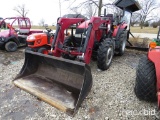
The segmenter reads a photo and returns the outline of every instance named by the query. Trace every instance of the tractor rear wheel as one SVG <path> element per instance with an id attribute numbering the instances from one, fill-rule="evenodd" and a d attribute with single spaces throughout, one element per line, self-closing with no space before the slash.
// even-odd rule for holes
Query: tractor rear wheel
<path id="1" fill-rule="evenodd" d="M 102 43 L 101 41 L 101 45 L 99 47 L 97 55 L 97 65 L 99 69 L 103 70 L 107 70 L 111 64 L 114 53 L 114 48 L 112 40 L 109 38 L 105 39 Z"/>
<path id="2" fill-rule="evenodd" d="M 41 48 L 40 49 L 39 47 L 38 52 L 44 54 L 48 54 L 48 52 L 47 48 L 43 47 Z"/>
<path id="3" fill-rule="evenodd" d="M 121 56 L 123 55 L 125 50 L 127 39 L 127 31 L 123 31 L 120 35 L 118 41 L 119 39 L 119 45 L 118 49 L 115 50 L 115 54 Z"/>
<path id="4" fill-rule="evenodd" d="M 148 60 L 147 56 L 145 56 L 140 59 L 138 67 L 136 73 L 136 79 L 134 91 L 136 96 L 141 100 L 143 100 L 151 102 L 155 102 L 157 99 L 156 92 L 157 94 L 156 87 L 156 75 L 154 63 L 149 60 Z"/>
<path id="5" fill-rule="evenodd" d="M 5 48 L 8 52 L 12 52 L 16 51 L 18 46 L 17 45 L 15 42 L 11 41 L 10 41 L 5 44 Z"/>

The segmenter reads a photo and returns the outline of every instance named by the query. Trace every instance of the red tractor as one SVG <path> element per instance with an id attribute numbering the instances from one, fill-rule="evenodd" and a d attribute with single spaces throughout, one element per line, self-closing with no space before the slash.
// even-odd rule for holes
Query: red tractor
<path id="1" fill-rule="evenodd" d="M 7 24 L 7 28 L 9 28 L 8 30 L 4 30 L 0 32 L 0 48 L 4 49 L 4 47 L 7 51 L 12 52 L 16 51 L 18 47 L 22 46 L 26 46 L 27 44 L 26 40 L 27 36 L 32 34 L 33 33 L 40 33 L 44 31 L 40 30 L 37 31 L 35 30 L 30 30 L 31 26 L 30 19 L 26 17 L 9 17 L 11 18 L 6 18 L 1 21 L 0 26 L 5 22 Z"/>
<path id="2" fill-rule="evenodd" d="M 160 27 L 159 30 L 157 37 L 154 41 L 150 43 L 150 47 L 147 56 L 143 56 L 139 61 L 139 62 L 136 73 L 136 79 L 135 86 L 134 90 L 136 95 L 140 100 L 144 100 L 150 102 L 154 102 L 158 100 L 158 106 L 160 109 L 160 61 L 159 63 L 160 57 Z"/>
<path id="3" fill-rule="evenodd" d="M 23 66 L 20 72 L 14 80 L 14 84 L 20 88 L 27 91 L 36 96 L 55 107 L 71 115 L 75 114 L 83 101 L 88 94 L 91 89 L 92 85 L 92 77 L 91 70 L 89 66 L 92 56 L 96 56 L 98 68 L 102 70 L 108 69 L 111 64 L 112 60 L 114 54 L 123 55 L 125 48 L 127 39 L 128 41 L 130 26 L 131 13 L 140 9 L 139 5 L 136 1 L 132 0 L 119 0 L 114 4 L 119 8 L 123 9 L 123 16 L 119 21 L 114 18 L 112 14 L 104 14 L 104 16 L 97 17 L 93 17 L 89 20 L 85 20 L 84 18 L 60 18 L 57 23 L 56 30 L 53 41 L 52 41 L 50 50 L 46 49 L 44 53 L 49 53 L 49 55 L 43 54 L 26 49 L 25 54 L 25 61 Z M 65 36 L 66 31 L 71 32 L 70 36 Z M 37 40 L 39 39 L 37 36 Z"/>

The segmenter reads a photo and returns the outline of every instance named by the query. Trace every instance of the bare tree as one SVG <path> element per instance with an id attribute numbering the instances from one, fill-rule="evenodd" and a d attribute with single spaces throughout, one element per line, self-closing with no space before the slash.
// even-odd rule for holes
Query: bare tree
<path id="1" fill-rule="evenodd" d="M 106 9 L 107 14 L 113 14 L 113 13 L 117 15 L 121 15 L 122 14 L 122 10 L 114 5 L 115 4 L 106 3 L 108 4 L 103 5 Z"/>
<path id="2" fill-rule="evenodd" d="M 76 9 L 81 8 L 82 8 L 82 7 L 86 9 L 84 10 L 88 9 L 89 12 L 90 8 L 89 6 L 88 8 L 88 5 L 93 6 L 97 9 L 98 9 L 98 16 L 102 15 L 101 14 L 102 7 L 106 6 L 108 3 L 103 3 L 103 0 L 86 0 L 80 3 L 80 4 L 75 7 L 74 8 L 78 8 Z M 72 2 L 70 6 L 69 7 L 69 8 L 73 8 L 72 5 L 73 7 L 74 2 L 78 1 L 76 0 L 72 0 Z M 70 1 L 68 0 L 63 0 L 66 1 Z M 114 0 L 110 0 L 108 1 L 112 1 Z"/>
<path id="3" fill-rule="evenodd" d="M 136 13 L 136 12 L 132 14 L 131 21 L 131 26 L 135 26 L 134 25 L 139 23 L 140 21 L 139 13 Z"/>
<path id="4" fill-rule="evenodd" d="M 146 21 L 154 20 L 152 19 L 156 16 L 150 15 L 152 14 L 154 10 L 158 8 L 158 6 L 156 2 L 156 0 L 141 0 L 140 3 L 140 4 L 142 8 L 138 13 L 139 15 L 141 29 L 143 29 L 143 26 Z"/>
<path id="5" fill-rule="evenodd" d="M 97 9 L 98 8 L 94 6 L 96 5 L 92 5 L 88 4 L 89 5 L 85 7 L 86 14 L 84 15 L 88 18 L 92 18 L 91 17 L 96 15 Z"/>
<path id="6" fill-rule="evenodd" d="M 86 3 L 81 4 L 75 7 L 71 7 L 70 9 L 72 13 L 73 12 L 75 14 L 82 14 L 82 12 L 85 11 L 84 13 L 86 13 L 82 15 L 87 16 L 85 17 L 90 18 L 96 14 L 97 10 L 97 8 L 94 4 L 90 3 L 90 0 L 87 0 Z"/>
<path id="7" fill-rule="evenodd" d="M 79 12 L 79 8 L 77 7 L 74 7 L 70 8 L 71 12 L 73 12 L 75 14 L 80 14 L 81 12 L 80 13 L 81 9 Z"/>
<path id="8" fill-rule="evenodd" d="M 42 18 L 39 23 L 39 26 L 44 26 L 45 24 L 45 20 Z"/>
<path id="9" fill-rule="evenodd" d="M 20 5 L 19 5 L 15 7 L 14 7 L 13 11 L 14 10 L 22 17 L 26 17 L 29 11 L 30 10 L 27 10 L 24 4 Z"/>

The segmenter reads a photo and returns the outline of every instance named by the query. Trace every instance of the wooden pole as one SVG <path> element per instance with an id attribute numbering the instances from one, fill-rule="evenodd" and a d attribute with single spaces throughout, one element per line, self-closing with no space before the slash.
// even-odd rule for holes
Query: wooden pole
<path id="1" fill-rule="evenodd" d="M 98 16 L 102 15 L 101 14 L 102 4 L 102 0 L 99 0 L 98 12 Z"/>

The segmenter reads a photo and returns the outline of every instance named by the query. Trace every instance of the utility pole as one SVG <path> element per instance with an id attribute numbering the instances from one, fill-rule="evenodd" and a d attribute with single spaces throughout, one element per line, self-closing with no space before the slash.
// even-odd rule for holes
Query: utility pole
<path id="1" fill-rule="evenodd" d="M 61 0 L 59 0 L 59 4 L 60 16 L 61 18 Z"/>
<path id="2" fill-rule="evenodd" d="M 102 4 L 102 0 L 99 0 L 98 11 L 98 16 L 102 15 L 101 14 Z"/>

